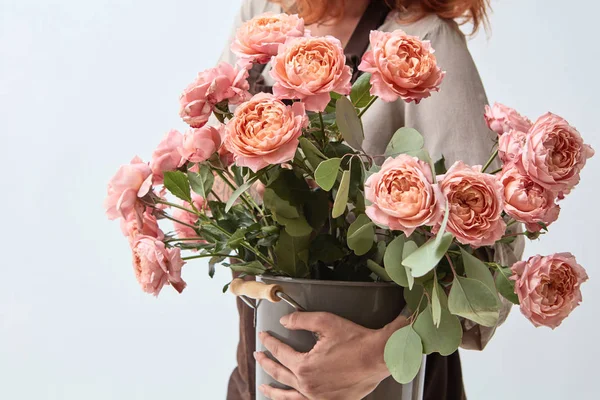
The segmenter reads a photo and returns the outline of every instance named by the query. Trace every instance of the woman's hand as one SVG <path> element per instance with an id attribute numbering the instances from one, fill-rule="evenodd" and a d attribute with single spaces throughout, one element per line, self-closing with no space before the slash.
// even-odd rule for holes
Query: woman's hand
<path id="1" fill-rule="evenodd" d="M 284 390 L 262 385 L 258 388 L 268 398 L 274 400 L 319 399 L 333 400 L 337 399 L 350 400 L 361 399 L 373 391 L 381 381 L 390 375 L 384 361 L 383 355 L 386 342 L 394 332 L 407 324 L 406 318 L 401 316 L 385 327 L 379 330 L 368 329 L 330 313 L 297 312 L 283 317 L 280 321 L 285 328 L 292 330 L 305 330 L 317 333 L 319 338 L 313 349 L 307 353 L 299 353 L 264 331 L 259 334 L 259 338 L 263 344 L 281 364 L 270 359 L 262 352 L 255 352 L 255 358 L 265 372 L 279 382 L 295 389 Z"/>

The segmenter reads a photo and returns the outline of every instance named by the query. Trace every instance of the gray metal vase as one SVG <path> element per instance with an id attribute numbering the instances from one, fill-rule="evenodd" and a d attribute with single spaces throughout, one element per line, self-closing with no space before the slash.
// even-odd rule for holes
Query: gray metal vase
<path id="1" fill-rule="evenodd" d="M 276 284 L 282 287 L 285 293 L 308 311 L 319 311 L 332 313 L 371 329 L 379 329 L 394 320 L 401 312 L 405 305 L 402 289 L 394 284 L 358 282 L 326 281 L 263 276 L 258 279 L 266 284 Z M 262 301 L 258 308 L 256 332 L 266 331 L 300 352 L 308 352 L 316 342 L 312 333 L 305 331 L 291 331 L 284 328 L 279 322 L 281 317 L 295 311 L 290 305 L 283 301 L 276 303 Z M 382 382 L 369 396 L 365 400 L 421 400 L 424 381 L 424 362 L 421 370 L 413 382 L 405 385 L 398 384 L 391 376 Z M 256 385 L 267 384 L 282 388 L 288 388 L 269 376 L 257 364 L 256 377 Z M 266 351 L 257 338 L 257 350 Z M 259 391 L 256 400 L 267 400 Z"/>

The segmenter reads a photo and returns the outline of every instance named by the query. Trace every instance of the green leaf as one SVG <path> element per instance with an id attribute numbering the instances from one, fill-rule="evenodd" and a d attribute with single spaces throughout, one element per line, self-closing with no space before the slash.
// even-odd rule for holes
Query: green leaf
<path id="1" fill-rule="evenodd" d="M 356 112 L 356 109 L 347 97 L 343 96 L 336 101 L 336 119 L 337 125 L 345 141 L 353 148 L 357 150 L 362 149 L 362 143 L 364 139 L 364 134 L 362 124 Z"/>
<path id="2" fill-rule="evenodd" d="M 299 218 L 300 214 L 297 207 L 293 206 L 289 201 L 285 200 L 278 196 L 276 192 L 272 188 L 267 187 L 264 192 L 263 197 L 264 206 L 268 209 L 272 211 L 278 217 L 290 219 Z"/>
<path id="3" fill-rule="evenodd" d="M 388 275 L 385 269 L 378 264 L 372 260 L 368 259 L 370 260 L 367 260 L 367 267 L 380 278 L 384 281 L 387 282 L 391 282 L 392 278 Z"/>
<path id="4" fill-rule="evenodd" d="M 233 249 L 235 249 L 239 247 L 243 241 L 244 241 L 247 230 L 246 228 L 240 228 L 235 231 L 231 236 L 227 242 L 227 247 Z"/>
<path id="5" fill-rule="evenodd" d="M 318 189 L 310 193 L 304 206 L 304 213 L 308 223 L 312 226 L 315 231 L 319 231 L 323 227 L 329 216 L 329 195 L 326 191 Z"/>
<path id="6" fill-rule="evenodd" d="M 188 177 L 191 188 L 194 192 L 200 195 L 204 198 L 208 198 L 213 186 L 214 182 L 214 176 L 210 168 L 205 165 L 201 165 L 198 173 L 192 172 L 188 172 Z"/>
<path id="7" fill-rule="evenodd" d="M 454 237 L 449 233 L 445 233 L 442 238 L 441 242 L 438 244 L 435 238 L 430 240 L 403 260 L 403 264 L 411 269 L 411 273 L 413 277 L 422 277 L 436 267 L 451 245 Z"/>
<path id="8" fill-rule="evenodd" d="M 260 176 L 260 174 L 251 178 L 245 183 L 237 188 L 232 194 L 228 200 L 225 207 L 225 212 L 228 212 L 234 204 L 237 199 L 254 184 L 254 183 Z"/>
<path id="9" fill-rule="evenodd" d="M 341 158 L 332 158 L 325 161 L 321 162 L 315 171 L 315 180 L 318 185 L 323 189 L 329 192 L 333 187 L 337 179 L 338 174 L 341 162 Z"/>
<path id="10" fill-rule="evenodd" d="M 241 272 L 245 273 L 249 275 L 260 275 L 266 273 L 266 268 L 258 261 L 253 261 L 249 262 L 239 263 L 232 264 L 228 267 L 235 272 Z"/>
<path id="11" fill-rule="evenodd" d="M 400 235 L 390 242 L 387 247 L 383 260 L 386 271 L 395 283 L 403 287 L 408 287 L 408 272 L 402 263 L 404 246 L 405 244 L 405 235 Z"/>
<path id="12" fill-rule="evenodd" d="M 449 214 L 450 208 L 448 203 L 446 203 L 445 210 L 444 218 L 443 219 L 439 230 L 436 236 L 436 246 L 440 246 L 441 242 L 446 231 L 447 225 L 449 218 Z"/>
<path id="13" fill-rule="evenodd" d="M 211 257 L 208 264 L 209 266 L 209 275 L 212 279 L 213 278 L 215 273 L 215 265 L 224 261 L 227 258 L 224 256 L 214 256 L 212 257 Z"/>
<path id="14" fill-rule="evenodd" d="M 443 356 L 448 356 L 453 353 L 459 348 L 462 338 L 462 327 L 458 318 L 445 309 L 441 309 L 441 321 L 438 327 L 434 324 L 432 316 L 432 308 L 429 305 L 418 317 L 414 325 L 415 330 L 422 340 L 424 353 L 429 354 L 437 352 Z"/>
<path id="15" fill-rule="evenodd" d="M 383 262 L 385 253 L 387 249 L 387 245 L 385 241 L 378 241 L 376 244 L 376 251 L 373 255 L 371 259 L 380 265 L 384 265 Z"/>
<path id="16" fill-rule="evenodd" d="M 323 161 L 328 158 L 314 145 L 312 141 L 303 136 L 299 138 L 300 146 L 305 156 L 313 170 L 314 171 L 319 165 Z"/>
<path id="17" fill-rule="evenodd" d="M 312 241 L 310 245 L 310 255 L 312 260 L 317 261 L 321 261 L 328 264 L 334 263 L 345 256 L 345 253 L 341 245 L 334 236 L 326 234 L 321 234 Z"/>
<path id="18" fill-rule="evenodd" d="M 405 288 L 403 292 L 406 302 L 409 307 L 413 312 L 417 311 L 417 307 L 419 308 L 419 312 L 425 309 L 427 302 L 426 298 L 424 296 L 425 291 L 423 285 L 418 284 L 413 287 L 414 288 L 409 290 Z"/>
<path id="19" fill-rule="evenodd" d="M 434 170 L 436 175 L 444 175 L 447 171 L 445 164 L 445 159 L 443 155 L 442 155 L 441 159 L 435 162 L 434 166 Z"/>
<path id="20" fill-rule="evenodd" d="M 354 106 L 358 108 L 362 108 L 366 106 L 370 101 L 372 97 L 370 94 L 371 84 L 370 85 L 371 74 L 367 73 L 363 73 L 355 82 L 352 86 L 350 97 Z"/>
<path id="21" fill-rule="evenodd" d="M 311 234 L 313 230 L 306 220 L 304 216 L 300 216 L 297 218 L 287 218 L 281 215 L 277 214 L 273 214 L 273 216 L 277 222 L 285 226 L 286 232 L 292 236 L 296 237 L 301 236 L 305 236 Z"/>
<path id="22" fill-rule="evenodd" d="M 306 277 L 309 272 L 307 262 L 303 260 L 304 256 L 308 257 L 308 251 L 310 243 L 310 236 L 298 237 L 294 237 L 290 235 L 283 229 L 280 233 L 279 239 L 274 249 L 277 260 L 276 266 L 279 271 L 288 275 L 291 277 L 302 278 Z"/>
<path id="23" fill-rule="evenodd" d="M 461 252 L 466 276 L 469 278 L 480 281 L 486 285 L 492 293 L 496 294 L 496 288 L 493 276 L 486 265 L 481 260 L 465 251 L 462 247 Z"/>
<path id="24" fill-rule="evenodd" d="M 436 276 L 433 281 L 433 286 L 431 300 L 431 308 L 433 324 L 437 327 L 439 327 L 441 320 L 441 313 L 442 307 L 440 298 L 445 298 L 445 307 L 447 307 L 447 299 L 445 294 L 438 281 Z"/>
<path id="25" fill-rule="evenodd" d="M 375 228 L 373 222 L 365 214 L 361 214 L 356 219 L 348 228 L 347 237 L 347 243 L 349 248 L 354 251 L 356 255 L 361 256 L 370 251 L 373 245 L 375 232 Z"/>
<path id="26" fill-rule="evenodd" d="M 413 253 L 418 249 L 418 245 L 414 241 L 410 240 L 412 241 L 407 241 L 404 245 L 403 254 L 403 258 L 409 256 Z M 415 278 L 414 277 L 411 270 L 403 263 L 403 265 L 406 271 L 408 284 L 408 288 L 411 289 L 413 288 Z"/>
<path id="27" fill-rule="evenodd" d="M 514 304 L 520 304 L 519 299 L 515 292 L 515 282 L 509 278 L 511 277 L 512 273 L 511 269 L 507 267 L 508 268 L 498 268 L 498 272 L 495 281 L 495 285 L 499 293 L 505 298 L 510 301 Z"/>
<path id="28" fill-rule="evenodd" d="M 347 206 L 348 200 L 350 180 L 351 175 L 349 170 L 343 171 L 342 177 L 336 196 L 333 207 L 332 213 L 332 217 L 336 218 L 344 214 Z"/>
<path id="29" fill-rule="evenodd" d="M 424 148 L 424 140 L 422 135 L 417 131 L 415 129 L 403 127 L 396 131 L 386 149 L 385 156 L 388 157 L 394 157 L 400 154 L 415 152 Z"/>
<path id="30" fill-rule="evenodd" d="M 384 352 L 384 360 L 390 372 L 396 381 L 402 384 L 406 384 L 412 381 L 416 376 L 421 366 L 423 357 L 423 348 L 421 339 L 411 324 L 397 331 L 392 335 L 386 344 Z"/>
<path id="31" fill-rule="evenodd" d="M 190 186 L 188 178 L 186 174 L 180 171 L 168 171 L 164 173 L 164 185 L 173 195 L 182 200 L 192 203 L 191 197 Z"/>
<path id="32" fill-rule="evenodd" d="M 448 299 L 448 306 L 451 313 L 468 319 L 483 326 L 492 327 L 496 325 L 499 317 L 499 306 L 496 295 L 490 291 L 488 287 L 480 281 L 468 278 L 457 276 L 453 282 Z"/>

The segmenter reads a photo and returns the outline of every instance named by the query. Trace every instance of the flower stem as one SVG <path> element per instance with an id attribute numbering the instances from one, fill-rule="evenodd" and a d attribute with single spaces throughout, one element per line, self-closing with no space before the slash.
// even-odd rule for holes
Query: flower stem
<path id="1" fill-rule="evenodd" d="M 198 228 L 194 226 L 186 223 L 185 223 L 174 218 L 165 213 L 161 214 L 167 219 L 180 224 L 191 228 L 195 230 Z"/>
<path id="2" fill-rule="evenodd" d="M 496 149 L 492 154 L 491 156 L 482 169 L 482 172 L 485 172 L 487 169 L 492 163 L 497 156 L 498 154 L 498 149 Z"/>
<path id="3" fill-rule="evenodd" d="M 504 168 L 500 168 L 494 171 L 490 172 L 490 174 L 496 174 L 502 171 L 503 169 Z"/>
<path id="4" fill-rule="evenodd" d="M 163 200 L 156 200 L 156 202 L 162 204 L 167 205 L 171 207 L 177 208 L 195 215 L 201 215 L 201 213 L 199 211 L 191 210 L 180 205 Z"/>
<path id="5" fill-rule="evenodd" d="M 364 114 L 372 105 L 378 98 L 378 96 L 373 96 L 373 97 L 366 106 L 362 109 L 358 115 L 359 118 L 361 118 Z"/>
<path id="6" fill-rule="evenodd" d="M 242 258 L 240 257 L 227 254 L 223 254 L 216 253 L 212 254 L 204 254 L 192 256 L 184 257 L 182 257 L 182 260 L 186 261 L 188 260 L 204 258 L 213 257 L 215 256 L 220 257 L 227 257 L 242 260 Z"/>

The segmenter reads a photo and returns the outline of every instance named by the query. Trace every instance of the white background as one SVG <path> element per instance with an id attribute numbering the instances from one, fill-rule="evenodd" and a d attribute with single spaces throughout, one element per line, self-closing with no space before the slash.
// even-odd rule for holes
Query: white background
<path id="1" fill-rule="evenodd" d="M 198 71 L 214 65 L 225 41 L 240 0 L 173 0 L 169 2 L 144 0 L 0 0 L 0 165 L 2 170 L 0 285 L 0 399 L 224 399 L 228 376 L 234 366 L 237 324 L 233 298 L 220 292 L 229 275 L 222 269 L 211 282 L 202 263 L 192 263 L 184 269 L 189 288 L 180 296 L 168 288 L 156 299 L 140 291 L 133 276 L 128 245 L 116 222 L 107 222 L 101 206 L 107 182 L 117 168 L 137 154 L 146 159 L 167 129 L 184 127 L 177 115 L 179 93 Z M 588 271 L 591 279 L 583 288 L 584 303 L 558 330 L 535 329 L 515 310 L 484 353 L 462 352 L 466 388 L 471 399 L 598 399 L 596 376 L 598 354 L 596 314 L 600 304 L 600 280 L 596 264 L 598 215 L 597 202 L 600 167 L 598 157 L 589 163 L 581 184 L 563 205 L 561 218 L 542 241 L 528 245 L 527 254 L 572 251 Z M 597 3 L 584 0 L 503 0 L 494 2 L 491 39 L 481 34 L 469 44 L 491 99 L 503 102 L 534 118 L 551 109 L 576 125 L 590 144 L 600 151 L 597 123 L 599 110 Z"/>

